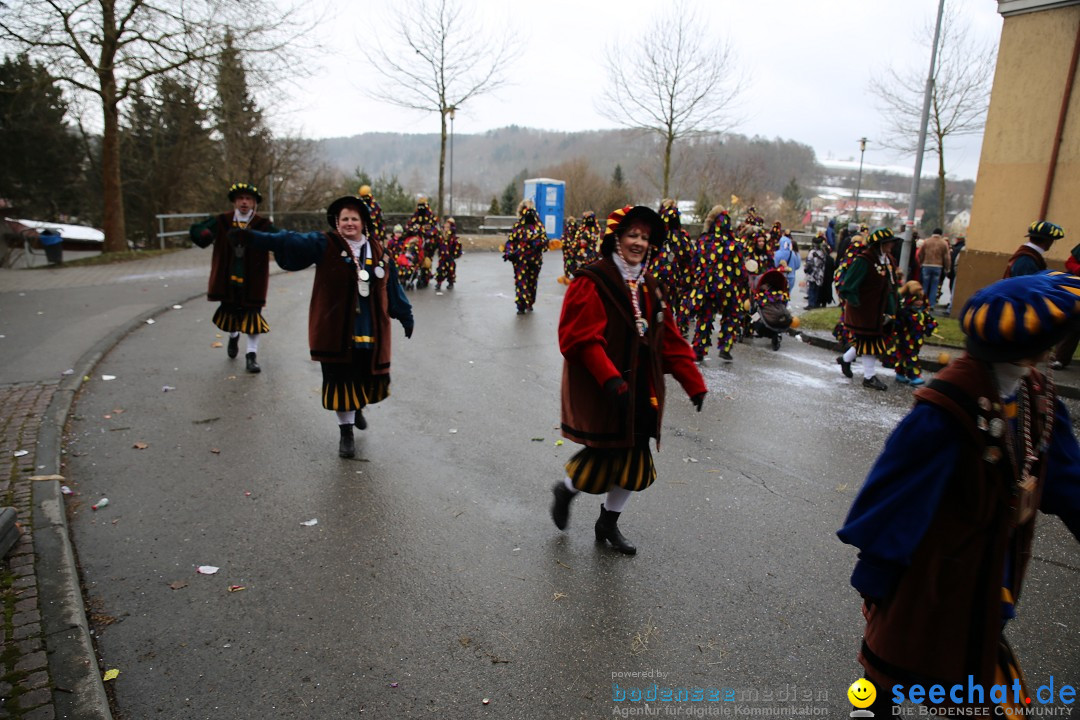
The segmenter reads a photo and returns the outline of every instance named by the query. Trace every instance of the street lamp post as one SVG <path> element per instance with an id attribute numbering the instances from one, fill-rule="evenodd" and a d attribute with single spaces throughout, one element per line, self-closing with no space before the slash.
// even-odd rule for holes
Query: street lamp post
<path id="1" fill-rule="evenodd" d="M 284 178 L 271 175 L 268 179 L 269 187 L 268 191 L 269 209 L 269 219 L 272 224 L 274 221 L 275 195 L 275 184 L 284 180 Z"/>
<path id="2" fill-rule="evenodd" d="M 453 159 L 454 137 L 454 119 L 456 111 L 456 106 L 450 106 L 447 111 L 450 121 L 451 126 L 450 133 L 450 150 L 449 173 L 449 210 L 448 215 L 453 216 L 454 212 L 453 207 Z"/>
<path id="3" fill-rule="evenodd" d="M 860 162 L 857 181 L 857 185 L 855 197 L 854 215 L 853 222 L 858 222 L 858 210 L 861 187 L 861 179 L 863 168 L 863 159 L 868 139 L 863 137 L 858 140 L 860 147 Z"/>

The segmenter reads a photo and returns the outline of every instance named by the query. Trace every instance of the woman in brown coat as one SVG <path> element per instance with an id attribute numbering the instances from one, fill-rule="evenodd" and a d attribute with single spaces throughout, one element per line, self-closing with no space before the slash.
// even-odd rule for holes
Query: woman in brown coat
<path id="1" fill-rule="evenodd" d="M 349 459 L 355 455 L 353 428 L 366 429 L 367 423 L 362 411 L 366 405 L 379 402 L 389 396 L 391 348 L 390 320 L 397 318 L 410 338 L 414 324 L 411 306 L 397 279 L 396 265 L 375 236 L 373 223 L 366 205 L 359 197 L 345 196 L 332 202 L 327 211 L 330 232 L 299 233 L 288 231 L 266 233 L 241 230 L 232 232 L 229 237 L 237 244 L 274 252 L 277 263 L 285 270 L 299 270 L 316 265 L 309 312 L 309 346 L 312 359 L 322 364 L 322 407 L 336 412 L 340 431 L 339 456 Z"/>

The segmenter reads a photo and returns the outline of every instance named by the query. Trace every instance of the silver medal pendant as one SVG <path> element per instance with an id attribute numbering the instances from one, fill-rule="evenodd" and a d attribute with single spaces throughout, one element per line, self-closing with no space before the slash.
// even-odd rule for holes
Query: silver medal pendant
<path id="1" fill-rule="evenodd" d="M 374 268 L 374 274 L 376 278 L 381 279 L 385 277 L 385 269 L 380 265 Z"/>
<path id="2" fill-rule="evenodd" d="M 361 282 L 366 283 L 370 280 L 370 276 L 369 272 L 365 269 L 361 269 L 358 274 Z"/>
<path id="3" fill-rule="evenodd" d="M 638 318 L 635 322 L 639 335 L 644 336 L 648 329 L 648 325 L 647 321 L 643 318 Z"/>
<path id="4" fill-rule="evenodd" d="M 358 282 L 358 291 L 360 296 L 365 298 L 369 296 L 370 292 L 369 283 L 365 281 Z"/>
<path id="5" fill-rule="evenodd" d="M 989 432 L 992 437 L 996 438 L 1000 438 L 1004 435 L 1005 427 L 1005 421 L 1000 418 L 992 418 L 989 423 Z"/>

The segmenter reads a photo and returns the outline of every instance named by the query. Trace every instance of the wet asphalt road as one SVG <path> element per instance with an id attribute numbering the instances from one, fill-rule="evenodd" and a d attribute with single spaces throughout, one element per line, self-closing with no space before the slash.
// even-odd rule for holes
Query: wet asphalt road
<path id="1" fill-rule="evenodd" d="M 595 718 L 612 716 L 614 689 L 657 684 L 816 694 L 814 706 L 847 715 L 846 688 L 861 673 L 855 657 L 862 628 L 858 597 L 847 583 L 855 553 L 833 535 L 887 434 L 910 406 L 910 389 L 872 393 L 842 378 L 830 354 L 787 338 L 777 354 L 762 340 L 736 347 L 732 366 L 710 359 L 704 370 L 711 391 L 699 415 L 671 379 L 657 485 L 633 498 L 619 525 L 640 550 L 632 559 L 595 547 L 591 533 L 600 499 L 579 496 L 566 534 L 555 530 L 548 515 L 550 488 L 575 446 L 556 445 L 561 364 L 555 330 L 564 287 L 555 283 L 558 257 L 547 256 L 536 313 L 519 318 L 513 310 L 511 269 L 494 254 L 472 254 L 459 261 L 459 285 L 440 297 L 432 289 L 411 293 L 418 326 L 411 341 L 395 326 L 392 396 L 370 410 L 356 460 L 338 459 L 336 420 L 319 405 L 320 367 L 308 359 L 305 335 L 312 271 L 273 277 L 267 317 L 273 329 L 260 347 L 261 376 L 243 372 L 243 359 L 228 361 L 207 301 L 191 302 L 132 333 L 104 359 L 77 399 L 68 444 L 73 532 L 105 667 L 122 671 L 112 686 L 120 718 L 319 718 L 400 717 Z M 1080 681 L 1080 607 L 1074 602 L 1080 550 L 1056 518 L 1043 518 L 1023 603 L 1011 635 L 1031 681 Z M 215 575 L 196 575 L 199 564 L 221 567 Z M 111 503 L 95 513 L 89 506 L 103 496 Z M 651 671 L 650 679 L 615 674 Z"/>

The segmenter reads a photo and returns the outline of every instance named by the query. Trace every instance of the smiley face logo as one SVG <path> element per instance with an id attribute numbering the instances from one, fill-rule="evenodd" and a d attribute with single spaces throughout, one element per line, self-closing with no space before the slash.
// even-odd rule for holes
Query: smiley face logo
<path id="1" fill-rule="evenodd" d="M 861 677 L 850 686 L 847 693 L 849 700 L 854 707 L 862 709 L 867 708 L 873 704 L 876 698 L 876 688 L 871 682 Z"/>

